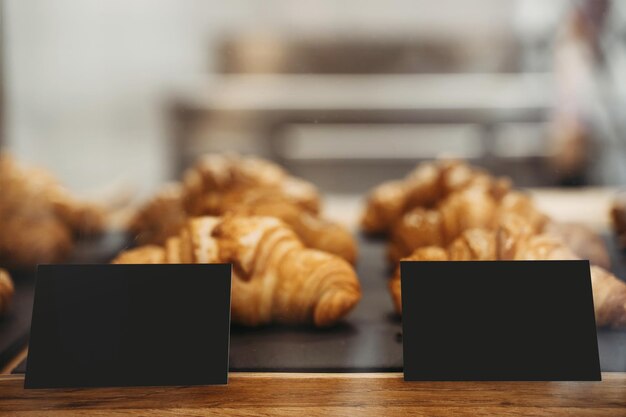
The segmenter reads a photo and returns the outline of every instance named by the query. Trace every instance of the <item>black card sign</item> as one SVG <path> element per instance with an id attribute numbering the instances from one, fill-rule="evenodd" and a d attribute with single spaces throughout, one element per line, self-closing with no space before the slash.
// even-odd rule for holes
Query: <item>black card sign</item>
<path id="1" fill-rule="evenodd" d="M 501 380 L 545 381 L 550 380 L 601 380 L 589 265 L 587 261 L 524 261 L 460 262 L 401 262 L 401 279 L 403 314 L 404 379 L 408 381 Z"/>
<path id="2" fill-rule="evenodd" d="M 227 264 L 197 265 L 45 265 L 38 268 L 30 339 L 25 388 L 39 388 L 227 384 L 230 317 L 231 266 Z"/>

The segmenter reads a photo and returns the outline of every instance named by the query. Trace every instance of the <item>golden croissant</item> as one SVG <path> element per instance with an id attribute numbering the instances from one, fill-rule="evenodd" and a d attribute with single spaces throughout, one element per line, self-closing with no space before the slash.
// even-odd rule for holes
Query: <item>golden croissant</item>
<path id="1" fill-rule="evenodd" d="M 232 320 L 236 323 L 253 326 L 271 323 L 298 324 L 310 323 L 320 327 L 332 325 L 346 315 L 358 302 L 361 296 L 360 286 L 353 268 L 344 260 L 327 252 L 306 248 L 292 230 L 286 224 L 274 217 L 229 215 L 222 217 L 205 216 L 189 219 L 177 234 L 167 239 L 163 246 L 148 245 L 121 253 L 113 262 L 118 263 L 233 263 L 232 298 Z"/>
<path id="2" fill-rule="evenodd" d="M 442 199 L 454 192 L 478 185 L 487 190 L 496 198 L 507 192 L 510 187 L 510 180 L 506 178 L 495 178 L 489 175 L 484 171 L 455 160 L 442 160 L 438 161 L 420 164 L 402 180 L 390 181 L 382 184 L 373 189 L 368 196 L 365 210 L 361 218 L 361 226 L 364 231 L 371 233 L 389 232 L 396 221 L 413 208 L 432 208 Z"/>
<path id="3" fill-rule="evenodd" d="M 511 191 L 497 198 L 485 187 L 475 185 L 451 194 L 442 200 L 436 208 L 430 209 L 418 207 L 408 212 L 393 226 L 389 248 L 389 259 L 395 262 L 411 253 L 417 248 L 430 245 L 445 246 L 449 244 L 466 230 L 473 228 L 485 228 L 490 229 L 496 227 L 502 217 L 511 214 L 516 214 L 524 217 L 533 228 L 538 231 L 543 229 L 548 218 L 536 209 L 529 197 L 519 192 Z"/>
<path id="4" fill-rule="evenodd" d="M 279 166 L 259 158 L 217 154 L 205 156 L 193 167 L 186 172 L 182 182 L 176 185 L 169 185 L 140 210 L 130 223 L 129 228 L 140 244 L 161 244 L 178 231 L 188 217 L 211 215 L 217 216 L 229 213 L 245 215 L 257 215 L 277 217 L 292 227 L 306 246 L 335 254 L 354 264 L 358 249 L 350 232 L 343 226 L 323 219 L 319 215 L 320 198 L 317 189 L 310 183 L 290 176 Z"/>
<path id="5" fill-rule="evenodd" d="M 622 249 L 626 249 L 626 192 L 622 191 L 616 195 L 612 204 L 610 214 L 613 228 L 619 243 Z"/>
<path id="6" fill-rule="evenodd" d="M 431 245 L 446 246 L 466 230 L 473 228 L 494 228 L 500 222 L 500 218 L 510 213 L 523 216 L 536 231 L 554 235 L 565 241 L 576 255 L 606 269 L 611 268 L 608 251 L 601 238 L 593 231 L 583 225 L 557 223 L 540 211 L 528 195 L 512 189 L 509 179 L 492 177 L 483 170 L 469 166 L 458 161 L 440 161 L 421 164 L 403 180 L 386 183 L 374 189 L 370 195 L 362 221 L 364 231 L 390 231 L 388 257 L 393 263 L 410 254 L 417 248 Z"/>
<path id="7" fill-rule="evenodd" d="M 0 316 L 6 314 L 10 306 L 14 293 L 14 286 L 12 281 L 7 271 L 0 268 Z"/>
<path id="8" fill-rule="evenodd" d="M 15 268 L 29 268 L 39 263 L 58 262 L 66 259 L 73 247 L 75 236 L 99 233 L 105 228 L 105 214 L 103 208 L 97 205 L 76 199 L 46 171 L 41 169 L 21 166 L 13 158 L 3 154 L 0 158 L 0 230 L 0 265 Z"/>
<path id="9" fill-rule="evenodd" d="M 501 224 L 495 230 L 479 229 L 470 229 L 465 231 L 447 247 L 433 246 L 419 248 L 402 260 L 421 261 L 457 261 L 480 260 L 558 260 L 579 259 L 560 239 L 553 235 L 543 234 L 536 234 L 531 225 L 520 217 L 515 215 L 509 215 L 502 219 Z M 591 275 L 596 321 L 597 326 L 626 327 L 626 284 L 601 267 L 591 266 Z M 401 315 L 401 296 L 400 271 L 398 267 L 389 283 L 390 292 L 397 310 Z"/>

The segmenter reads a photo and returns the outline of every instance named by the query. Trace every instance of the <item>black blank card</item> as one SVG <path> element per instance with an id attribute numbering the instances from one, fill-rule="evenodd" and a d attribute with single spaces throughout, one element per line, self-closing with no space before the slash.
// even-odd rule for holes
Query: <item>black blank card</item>
<path id="1" fill-rule="evenodd" d="M 231 265 L 227 264 L 206 265 L 45 265 L 38 268 L 25 384 L 27 388 L 223 384 L 227 383 L 230 316 Z"/>
<path id="2" fill-rule="evenodd" d="M 589 266 L 588 261 L 525 261 L 463 262 L 401 262 L 402 283 L 404 366 L 404 375 L 406 381 L 429 380 L 524 380 L 601 380 Z"/>

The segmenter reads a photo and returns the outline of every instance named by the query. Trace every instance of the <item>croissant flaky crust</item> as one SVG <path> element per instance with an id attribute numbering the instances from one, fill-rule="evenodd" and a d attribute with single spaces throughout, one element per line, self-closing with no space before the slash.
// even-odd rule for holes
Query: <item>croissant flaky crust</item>
<path id="1" fill-rule="evenodd" d="M 556 222 L 537 209 L 531 198 L 525 193 L 511 189 L 511 180 L 491 176 L 485 171 L 467 165 L 459 161 L 443 161 L 420 164 L 405 180 L 386 183 L 374 189 L 370 195 L 362 220 L 362 228 L 366 231 L 389 232 L 388 256 L 391 262 L 397 262 L 402 258 L 408 256 L 417 248 L 430 245 L 447 246 L 466 230 L 474 228 L 494 229 L 502 217 L 512 213 L 522 216 L 536 233 L 546 233 L 559 237 L 580 257 L 606 269 L 610 268 L 608 250 L 600 237 L 586 226 L 577 224 L 563 224 Z"/>
<path id="2" fill-rule="evenodd" d="M 186 172 L 182 181 L 177 184 L 170 184 L 139 210 L 130 223 L 129 230 L 136 236 L 139 244 L 162 244 L 171 236 L 177 233 L 188 217 L 208 215 L 219 216 L 227 213 L 251 216 L 274 216 L 291 226 L 306 246 L 338 255 L 351 263 L 355 262 L 357 254 L 356 244 L 351 234 L 345 227 L 319 217 L 320 199 L 317 189 L 310 183 L 290 176 L 279 166 L 263 159 L 227 154 L 211 154 L 202 158 Z"/>
<path id="3" fill-rule="evenodd" d="M 233 263 L 233 271 L 231 309 L 233 322 L 249 326 L 256 326 L 272 323 L 295 324 L 312 324 L 319 327 L 330 326 L 342 318 L 357 304 L 361 297 L 361 289 L 354 270 L 349 263 L 337 256 L 318 250 L 306 248 L 291 228 L 275 217 L 231 215 L 221 217 L 206 216 L 188 219 L 176 236 L 169 237 L 163 246 L 147 245 L 121 253 L 113 262 L 118 263 Z"/>
<path id="4" fill-rule="evenodd" d="M 613 227 L 617 237 L 619 243 L 622 249 L 626 249 L 626 191 L 621 191 L 615 198 L 612 205 L 611 210 L 611 218 Z"/>
<path id="5" fill-rule="evenodd" d="M 557 236 L 545 234 L 537 234 L 526 220 L 516 215 L 509 215 L 502 219 L 500 225 L 493 230 L 483 229 L 470 229 L 465 231 L 447 247 L 431 246 L 419 248 L 402 260 L 413 261 L 457 261 L 480 260 L 557 260 L 580 259 Z M 590 266 L 596 321 L 597 326 L 626 327 L 626 283 L 620 280 L 606 270 L 598 266 Z M 397 311 L 402 314 L 400 272 L 398 267 L 389 283 L 389 287 Z"/>
<path id="6" fill-rule="evenodd" d="M 75 238 L 80 235 L 87 235 L 99 233 L 105 228 L 105 212 L 99 205 L 77 199 L 64 188 L 46 171 L 41 169 L 21 166 L 14 159 L 7 155 L 0 155 L 0 231 L 0 265 L 12 268 L 28 268 L 40 263 L 63 261 L 72 250 Z"/>
<path id="7" fill-rule="evenodd" d="M 14 293 L 14 286 L 12 281 L 7 271 L 0 268 L 0 317 L 6 314 L 10 306 Z"/>
<path id="8" fill-rule="evenodd" d="M 389 232 L 396 221 L 407 212 L 416 207 L 431 208 L 438 202 L 452 193 L 473 186 L 480 186 L 497 198 L 507 192 L 510 187 L 510 180 L 506 178 L 494 178 L 485 171 L 465 164 L 456 160 L 443 160 L 420 164 L 402 180 L 390 181 L 382 184 L 373 189 L 367 198 L 366 207 L 361 219 L 361 226 L 364 231 L 371 233 L 384 233 Z"/>
<path id="9" fill-rule="evenodd" d="M 530 198 L 525 194 L 515 191 L 510 191 L 500 198 L 495 198 L 489 190 L 481 186 L 472 186 L 451 194 L 440 202 L 436 208 L 428 209 L 418 207 L 405 214 L 393 227 L 389 249 L 389 258 L 395 262 L 413 252 L 417 248 L 431 245 L 444 246 L 449 244 L 466 230 L 473 228 L 484 228 L 491 229 L 495 227 L 503 216 L 513 213 L 524 217 L 536 232 L 542 230 L 549 219 L 536 209 Z"/>

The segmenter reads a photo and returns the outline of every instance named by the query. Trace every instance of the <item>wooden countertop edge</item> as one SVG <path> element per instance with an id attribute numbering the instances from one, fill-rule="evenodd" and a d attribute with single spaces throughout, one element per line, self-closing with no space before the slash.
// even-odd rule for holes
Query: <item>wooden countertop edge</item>
<path id="1" fill-rule="evenodd" d="M 230 372 L 229 376 L 229 380 L 236 379 L 307 379 L 403 379 L 403 372 L 371 372 L 367 373 L 355 372 L 312 372 L 308 373 L 294 372 Z M 421 383 L 512 383 L 524 384 L 529 383 L 545 383 L 549 382 L 556 383 L 600 383 L 609 380 L 614 380 L 623 381 L 626 386 L 626 372 L 602 372 L 602 381 L 498 381 L 477 381 L 439 382 L 435 381 L 431 382 L 418 382 Z M 24 374 L 6 374 L 0 376 L 0 387 L 7 381 L 24 381 Z"/>
<path id="2" fill-rule="evenodd" d="M 356 409 L 411 411 L 413 415 L 424 415 L 454 409 L 458 411 L 457 415 L 473 415 L 465 410 L 492 410 L 495 416 L 505 410 L 526 410 L 522 414 L 539 415 L 538 410 L 559 410 L 566 416 L 574 410 L 582 410 L 589 415 L 626 415 L 626 373 L 602 373 L 602 382 L 404 382 L 401 373 L 230 373 L 228 385 L 216 386 L 142 387 L 116 388 L 24 390 L 22 375 L 0 375 L 0 409 L 13 415 L 37 415 L 36 410 L 55 410 L 60 415 L 90 415 L 84 410 L 141 410 L 141 415 L 178 415 L 171 410 L 192 409 L 199 415 L 202 409 L 213 412 L 219 410 L 221 414 L 247 414 L 259 409 L 281 410 L 282 414 L 288 414 L 286 410 L 344 410 L 340 414 L 351 415 L 345 410 Z"/>

